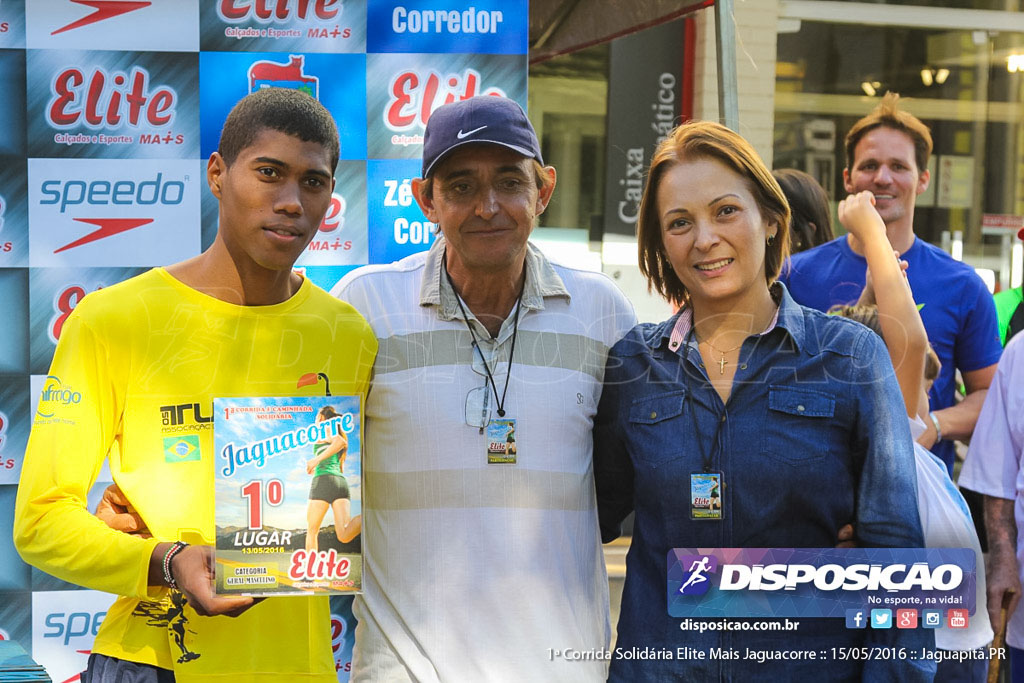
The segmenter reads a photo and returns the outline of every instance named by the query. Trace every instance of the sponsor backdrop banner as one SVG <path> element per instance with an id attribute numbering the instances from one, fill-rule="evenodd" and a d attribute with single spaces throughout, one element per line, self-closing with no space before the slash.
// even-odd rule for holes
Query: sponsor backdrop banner
<path id="1" fill-rule="evenodd" d="M 192 257 L 211 244 L 217 231 L 217 203 L 206 186 L 205 167 L 229 108 L 243 96 L 265 86 L 303 89 L 323 103 L 337 120 L 342 148 L 330 210 L 296 268 L 327 290 L 347 272 L 363 264 L 389 262 L 430 247 L 434 228 L 422 215 L 409 192 L 409 181 L 418 176 L 424 124 L 439 105 L 481 93 L 509 97 L 527 106 L 528 0 L 301 0 L 103 0 L 0 0 L 0 205 L 0 290 L 6 315 L 0 334 L 0 528 L 11 528 L 17 483 L 33 416 L 58 401 L 75 399 L 74 391 L 47 373 L 64 322 L 84 296 L 161 265 Z M 59 681 L 77 681 L 112 596 L 83 590 L 23 564 L 9 539 L 0 542 L 0 639 L 15 639 Z M 339 681 L 348 681 L 355 625 L 349 596 L 333 597 L 329 624 Z M 94 508 L 111 476 L 105 466 L 87 496 Z"/>

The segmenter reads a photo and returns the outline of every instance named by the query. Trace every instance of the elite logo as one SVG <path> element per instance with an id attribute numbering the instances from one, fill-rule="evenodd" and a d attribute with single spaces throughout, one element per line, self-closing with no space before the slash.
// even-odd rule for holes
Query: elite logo
<path id="1" fill-rule="evenodd" d="M 78 28 L 92 24 L 136 10 L 150 6 L 153 2 L 149 1 L 123 0 L 68 0 L 70 2 L 92 8 L 93 12 L 81 18 L 53 31 L 50 35 L 55 35 Z"/>
<path id="2" fill-rule="evenodd" d="M 64 130 L 81 125 L 91 130 L 116 129 L 126 126 L 159 128 L 168 126 L 173 122 L 178 99 L 176 91 L 167 85 L 150 85 L 151 75 L 145 68 L 134 66 L 129 73 L 118 71 L 111 73 L 100 67 L 94 67 L 89 73 L 75 65 L 58 71 L 51 83 L 52 96 L 47 106 L 46 115 L 49 125 L 55 129 Z"/>
<path id="3" fill-rule="evenodd" d="M 402 132 L 419 125 L 425 126 L 432 112 L 442 105 L 471 98 L 477 95 L 507 96 L 504 90 L 494 87 L 484 89 L 481 84 L 482 75 L 474 69 L 467 67 L 464 71 L 443 76 L 432 70 L 423 73 L 413 70 L 401 71 L 391 79 L 388 89 L 390 95 L 389 102 L 383 113 L 384 124 L 390 131 Z M 467 136 L 477 131 L 470 131 Z"/>
<path id="4" fill-rule="evenodd" d="M 680 558 L 679 563 L 687 571 L 678 592 L 683 595 L 704 595 L 712 585 L 708 574 L 715 573 L 718 567 L 718 559 L 712 555 L 693 555 Z"/>
<path id="5" fill-rule="evenodd" d="M 300 20 L 308 19 L 325 21 L 337 19 L 342 12 L 343 0 L 220 0 L 217 4 L 217 13 L 224 22 L 238 23 L 253 19 L 259 23 L 282 22 L 294 17 Z"/>
<path id="6" fill-rule="evenodd" d="M 304 55 L 289 55 L 289 61 L 285 64 L 264 60 L 254 62 L 250 67 L 248 73 L 248 82 L 249 92 L 253 93 L 260 89 L 270 87 L 277 87 L 295 89 L 305 92 L 319 101 L 319 78 L 314 76 L 303 73 Z"/>

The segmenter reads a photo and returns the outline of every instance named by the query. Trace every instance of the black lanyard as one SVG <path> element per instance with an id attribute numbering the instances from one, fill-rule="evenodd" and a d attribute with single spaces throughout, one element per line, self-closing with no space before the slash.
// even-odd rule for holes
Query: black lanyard
<path id="1" fill-rule="evenodd" d="M 479 356 L 483 365 L 496 400 L 498 417 L 505 417 L 505 412 L 503 408 L 509 384 L 518 329 L 518 322 L 522 298 L 525 287 L 525 280 L 518 296 L 515 311 L 513 332 L 508 364 L 508 371 L 502 395 L 499 399 L 491 370 L 479 347 L 478 341 L 460 297 L 452 281 L 446 265 L 446 254 L 442 254 L 442 263 L 447 280 L 454 293 L 465 323 L 471 335 L 473 348 Z"/>
<path id="2" fill-rule="evenodd" d="M 685 365 L 683 369 L 685 388 L 685 392 L 687 408 L 690 413 L 693 427 L 694 439 L 698 445 L 702 463 L 702 471 L 710 474 L 715 455 L 718 451 L 722 426 L 725 421 L 725 413 L 718 421 L 717 429 L 715 429 L 710 454 L 705 448 L 699 429 L 695 411 L 696 406 L 692 398 L 693 391 L 689 380 L 690 368 Z M 691 348 L 690 341 L 694 335 L 694 329 L 692 326 L 684 344 L 686 358 L 688 361 Z"/>

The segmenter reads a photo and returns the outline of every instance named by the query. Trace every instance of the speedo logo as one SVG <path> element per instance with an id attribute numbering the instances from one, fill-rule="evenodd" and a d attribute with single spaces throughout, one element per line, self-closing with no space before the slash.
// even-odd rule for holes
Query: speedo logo
<path id="1" fill-rule="evenodd" d="M 177 205 L 182 203 L 185 195 L 185 180 L 177 180 L 165 179 L 162 172 L 158 172 L 155 178 L 138 182 L 131 180 L 69 180 L 49 179 L 42 182 L 39 189 L 43 197 L 38 203 L 42 205 L 57 205 L 61 214 L 65 213 L 69 207 L 82 205 L 95 206 L 134 206 Z"/>

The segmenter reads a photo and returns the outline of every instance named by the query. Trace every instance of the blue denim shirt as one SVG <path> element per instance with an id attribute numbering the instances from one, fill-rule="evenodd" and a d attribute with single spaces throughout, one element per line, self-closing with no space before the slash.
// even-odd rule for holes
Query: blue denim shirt
<path id="1" fill-rule="evenodd" d="M 856 322 L 798 306 L 780 283 L 774 291 L 780 306 L 776 327 L 763 335 L 748 337 L 742 346 L 731 393 L 725 406 L 709 382 L 695 343 L 669 349 L 669 340 L 679 314 L 658 325 L 640 324 L 611 349 L 594 430 L 595 475 L 603 542 L 617 538 L 621 521 L 632 510 L 636 513 L 618 628 L 617 648 L 728 648 L 820 650 L 838 646 L 891 645 L 915 650 L 935 647 L 930 630 L 846 630 L 844 619 L 802 619 L 798 631 L 681 631 L 680 620 L 666 615 L 667 552 L 674 547 L 834 547 L 840 527 L 853 522 L 860 546 L 919 547 L 924 543 L 917 509 L 914 455 L 903 400 L 885 347 L 879 336 Z M 612 659 L 610 681 L 777 679 L 784 680 L 932 680 L 933 661 L 780 661 L 705 659 L 684 660 Z M 713 459 L 710 471 L 723 473 L 721 500 L 724 516 L 720 521 L 690 520 L 690 474 L 703 471 L 699 438 Z M 695 434 L 691 405 L 700 434 Z"/>

